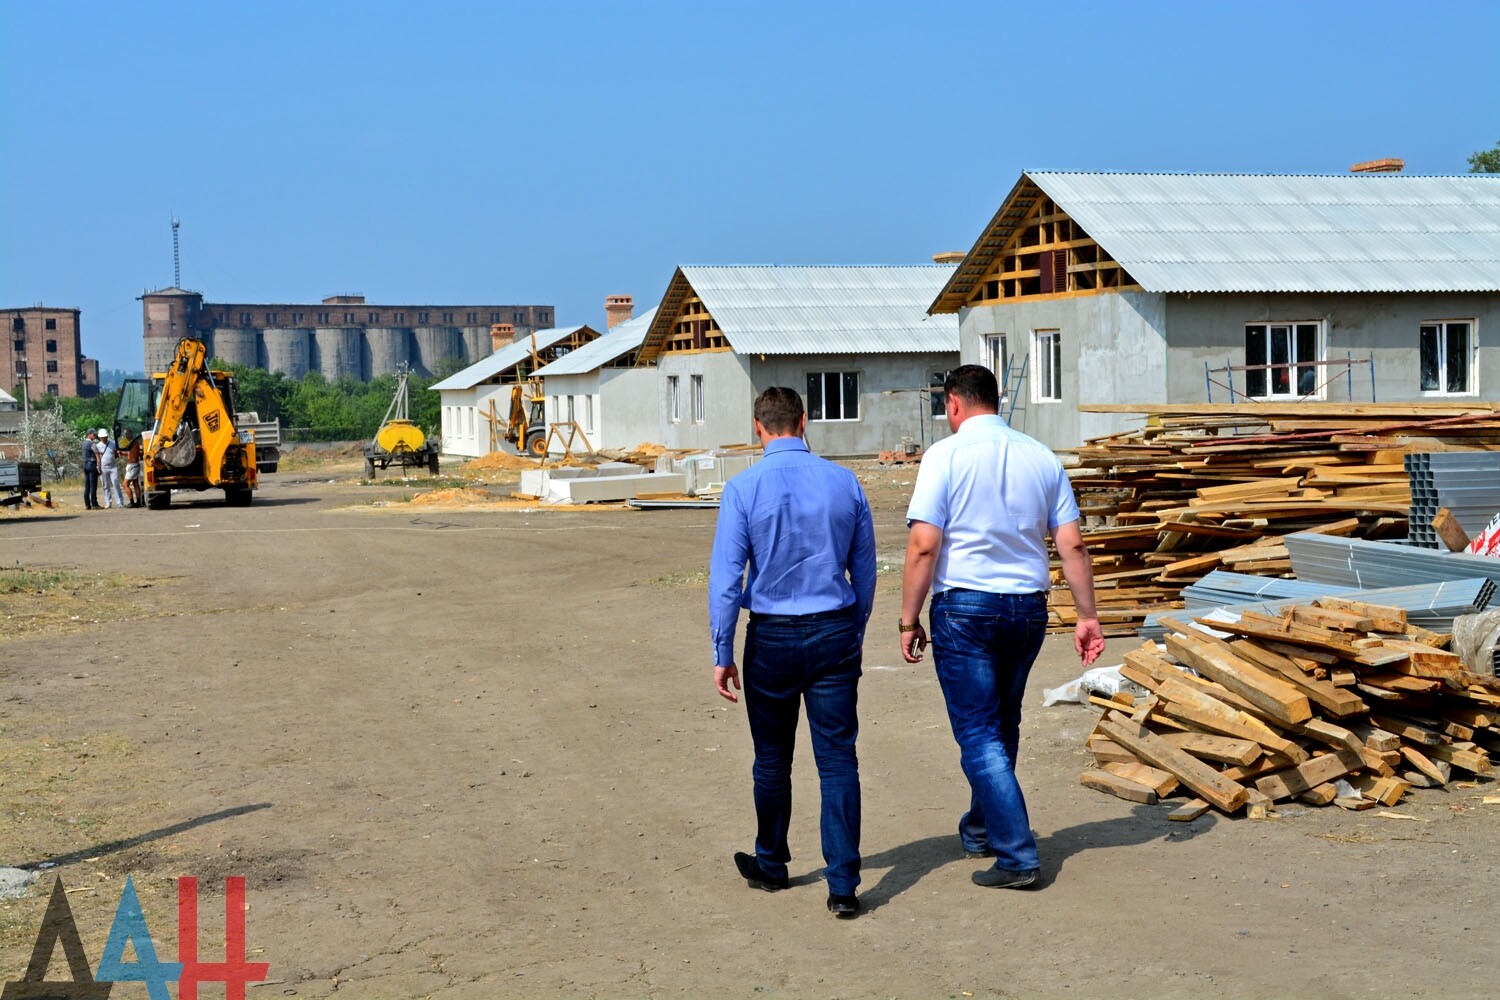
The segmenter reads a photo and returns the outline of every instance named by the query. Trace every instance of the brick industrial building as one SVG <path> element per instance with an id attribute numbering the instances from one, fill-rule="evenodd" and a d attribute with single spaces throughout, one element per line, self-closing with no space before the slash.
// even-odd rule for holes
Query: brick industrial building
<path id="1" fill-rule="evenodd" d="M 0 348 L 0 380 L 18 396 L 25 390 L 31 398 L 47 395 L 62 397 L 92 397 L 98 394 L 99 374 L 98 361 L 83 356 L 80 340 L 80 310 L 67 308 L 37 307 L 0 310 L 0 321 L 6 333 Z"/>
<path id="2" fill-rule="evenodd" d="M 173 287 L 142 295 L 145 370 L 165 371 L 181 338 L 190 334 L 206 342 L 211 358 L 280 372 L 296 380 L 315 370 L 331 381 L 346 376 L 366 381 L 408 364 L 419 374 L 430 375 L 446 359 L 470 364 L 492 354 L 491 326 L 510 323 L 517 339 L 553 325 L 556 311 L 549 305 L 371 305 L 360 295 L 337 295 L 312 304 L 205 303 L 202 294 Z"/>

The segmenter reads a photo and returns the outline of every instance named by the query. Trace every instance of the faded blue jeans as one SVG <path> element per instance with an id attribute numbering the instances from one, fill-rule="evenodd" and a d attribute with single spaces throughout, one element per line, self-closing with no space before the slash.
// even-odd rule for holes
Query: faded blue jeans
<path id="1" fill-rule="evenodd" d="M 1032 664 L 1042 645 L 1047 619 L 1045 594 L 995 594 L 954 588 L 934 595 L 931 604 L 931 638 L 936 673 L 946 702 L 954 737 L 960 748 L 961 765 L 971 787 L 971 804 L 959 825 L 960 838 L 966 851 L 993 850 L 997 867 L 1011 871 L 1033 871 L 1040 866 L 1022 791 L 1015 775 L 1022 699 Z"/>
<path id="2" fill-rule="evenodd" d="M 851 896 L 859 883 L 861 798 L 855 745 L 858 732 L 857 687 L 861 672 L 861 629 L 852 606 L 839 611 L 793 616 L 751 615 L 746 634 L 743 676 L 746 709 L 754 746 L 753 785 L 757 820 L 756 857 L 767 877 L 785 878 L 789 859 L 788 835 L 792 802 L 791 770 L 800 708 L 805 701 L 811 741 L 821 787 L 821 839 L 829 893 Z"/>

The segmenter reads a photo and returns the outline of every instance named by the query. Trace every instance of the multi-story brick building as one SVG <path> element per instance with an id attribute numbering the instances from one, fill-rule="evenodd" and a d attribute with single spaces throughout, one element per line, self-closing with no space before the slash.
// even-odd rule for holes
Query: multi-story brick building
<path id="1" fill-rule="evenodd" d="M 18 396 L 25 390 L 32 399 L 44 395 L 64 397 L 92 397 L 98 394 L 99 370 L 97 361 L 82 354 L 80 338 L 80 309 L 38 307 L 0 310 L 0 324 L 6 333 L 0 347 L 0 382 Z"/>
<path id="2" fill-rule="evenodd" d="M 170 288 L 143 294 L 144 358 L 147 372 L 165 370 L 181 337 L 191 335 L 205 341 L 211 357 L 281 373 L 296 379 L 316 370 L 330 380 L 345 377 L 367 380 L 396 370 L 404 363 L 420 374 L 430 374 L 449 358 L 468 365 L 492 353 L 491 328 L 493 324 L 511 323 L 517 339 L 553 325 L 556 311 L 549 305 L 372 305 L 361 295 L 337 295 L 312 304 L 274 303 L 209 303 L 200 293 Z"/>

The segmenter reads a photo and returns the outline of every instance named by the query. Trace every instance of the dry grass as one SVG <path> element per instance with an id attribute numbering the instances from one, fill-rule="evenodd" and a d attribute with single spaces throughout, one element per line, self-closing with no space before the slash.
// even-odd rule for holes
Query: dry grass
<path id="1" fill-rule="evenodd" d="M 0 641 L 77 631 L 108 622 L 145 617 L 161 613 L 157 601 L 143 593 L 161 581 L 115 573 L 84 573 L 52 568 L 30 568 L 17 566 L 0 570 Z"/>

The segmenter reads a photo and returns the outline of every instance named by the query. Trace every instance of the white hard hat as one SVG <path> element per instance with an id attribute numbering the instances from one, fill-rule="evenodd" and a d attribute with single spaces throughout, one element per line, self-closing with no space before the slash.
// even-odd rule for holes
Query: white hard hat
<path id="1" fill-rule="evenodd" d="M 101 428 L 98 432 L 98 436 L 102 438 L 109 438 L 109 432 L 106 428 Z"/>

